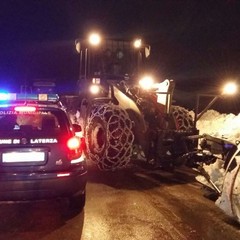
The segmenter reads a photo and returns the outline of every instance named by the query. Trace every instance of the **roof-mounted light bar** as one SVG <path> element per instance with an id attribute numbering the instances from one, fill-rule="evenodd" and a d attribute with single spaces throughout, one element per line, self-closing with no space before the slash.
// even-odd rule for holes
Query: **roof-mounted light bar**
<path id="1" fill-rule="evenodd" d="M 0 101 L 5 101 L 16 100 L 16 94 L 14 93 L 7 93 L 3 92 L 5 93 L 0 93 Z"/>
<path id="2" fill-rule="evenodd" d="M 0 101 L 15 101 L 19 100 L 28 101 L 44 101 L 57 102 L 59 100 L 59 96 L 56 94 L 42 94 L 44 93 L 38 94 L 27 94 L 19 93 L 21 94 L 13 93 L 0 93 Z"/>

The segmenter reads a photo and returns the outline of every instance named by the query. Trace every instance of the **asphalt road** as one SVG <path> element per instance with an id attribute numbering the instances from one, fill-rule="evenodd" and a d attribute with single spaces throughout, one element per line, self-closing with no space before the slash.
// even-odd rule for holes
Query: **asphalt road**
<path id="1" fill-rule="evenodd" d="M 87 186 L 87 199 L 85 208 L 83 212 L 79 214 L 66 215 L 67 202 L 63 200 L 56 200 L 21 203 L 0 203 L 0 240 L 40 240 L 117 240 L 159 240 L 183 240 L 240 239 L 240 226 L 224 214 L 215 206 L 214 202 L 208 199 L 204 198 L 201 189 L 201 185 L 194 180 L 194 174 L 180 170 L 171 173 L 158 170 L 148 170 L 138 167 L 134 167 L 114 172 L 101 172 L 95 168 L 89 168 L 89 180 Z"/>

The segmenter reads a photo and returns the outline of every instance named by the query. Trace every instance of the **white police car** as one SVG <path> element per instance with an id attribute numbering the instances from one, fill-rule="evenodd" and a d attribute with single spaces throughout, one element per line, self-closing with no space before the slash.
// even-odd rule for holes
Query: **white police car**
<path id="1" fill-rule="evenodd" d="M 86 163 L 83 152 L 84 145 L 84 139 L 78 136 L 81 129 L 80 125 L 72 124 L 57 95 L 53 94 L 28 94 L 0 93 L 0 201 L 5 200 L 28 200 L 52 198 L 64 197 L 69 199 L 69 207 L 81 210 L 85 204 L 85 192 L 87 177 L 87 170 Z"/>

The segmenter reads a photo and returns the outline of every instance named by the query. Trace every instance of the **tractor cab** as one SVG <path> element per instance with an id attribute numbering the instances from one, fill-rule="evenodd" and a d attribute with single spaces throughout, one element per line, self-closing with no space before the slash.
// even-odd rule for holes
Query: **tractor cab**
<path id="1" fill-rule="evenodd" d="M 101 39 L 100 36 L 95 34 L 96 35 L 90 35 L 88 39 L 77 39 L 75 42 L 76 49 L 79 54 L 79 74 L 78 89 L 82 90 L 93 85 L 100 85 L 107 89 L 109 84 L 108 83 L 109 80 L 117 82 L 124 80 L 130 81 L 135 79 L 139 76 L 140 69 L 142 70 L 150 54 L 150 46 L 143 44 L 140 38 L 134 41 L 130 41 L 119 39 Z"/>

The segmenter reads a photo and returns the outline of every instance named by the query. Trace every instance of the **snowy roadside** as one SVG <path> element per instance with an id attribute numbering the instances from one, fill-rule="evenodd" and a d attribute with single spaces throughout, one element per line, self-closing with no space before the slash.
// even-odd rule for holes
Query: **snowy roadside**
<path id="1" fill-rule="evenodd" d="M 200 119 L 197 123 L 197 129 L 199 129 L 201 135 L 202 134 L 206 133 L 208 134 L 215 137 L 224 138 L 230 141 L 235 142 L 236 140 L 240 140 L 240 113 L 237 115 L 231 114 L 233 113 L 227 114 L 221 114 L 218 112 L 214 110 L 208 110 Z"/>
<path id="2" fill-rule="evenodd" d="M 222 160 L 218 160 L 213 164 L 209 165 L 205 165 L 204 168 L 209 175 L 211 179 L 214 183 L 221 191 L 221 196 L 216 200 L 216 205 L 224 211 L 228 215 L 234 218 L 240 223 L 240 171 L 239 173 L 240 165 L 240 156 L 235 156 L 236 162 L 236 167 L 231 170 L 227 171 L 223 167 L 224 162 Z M 214 110 L 208 110 L 197 123 L 197 129 L 199 130 L 199 134 L 208 134 L 215 137 L 227 139 L 233 143 L 240 140 L 240 114 L 236 115 L 232 114 L 221 114 Z M 203 176 L 200 175 L 196 177 L 196 180 L 203 184 L 211 187 L 210 185 Z"/>

